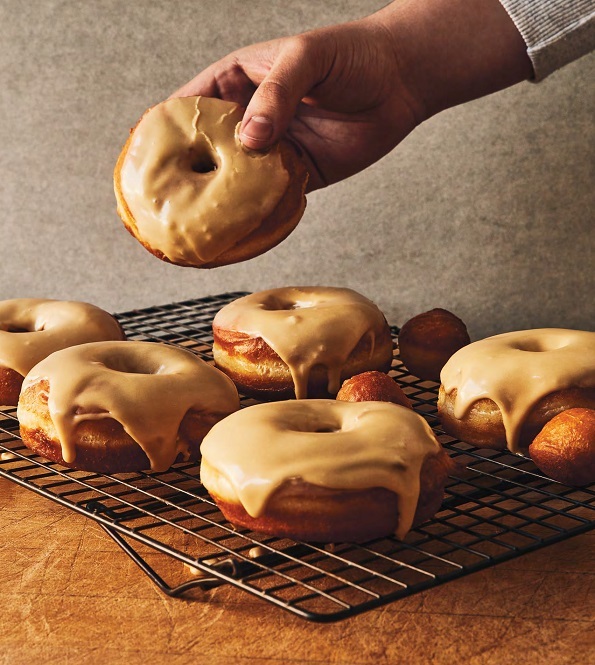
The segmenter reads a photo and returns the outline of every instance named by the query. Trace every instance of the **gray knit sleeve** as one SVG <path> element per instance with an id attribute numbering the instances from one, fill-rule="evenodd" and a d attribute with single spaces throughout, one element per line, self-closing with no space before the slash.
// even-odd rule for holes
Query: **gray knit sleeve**
<path id="1" fill-rule="evenodd" d="M 533 64 L 535 82 L 541 80 L 557 69 L 595 49 L 595 0 L 500 0 L 521 34 L 527 46 L 527 52 Z"/>

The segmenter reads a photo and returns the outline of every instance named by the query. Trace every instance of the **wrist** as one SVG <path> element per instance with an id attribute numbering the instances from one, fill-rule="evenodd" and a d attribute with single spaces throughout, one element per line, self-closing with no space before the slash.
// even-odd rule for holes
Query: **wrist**
<path id="1" fill-rule="evenodd" d="M 474 2 L 467 0 L 397 0 L 369 18 L 384 25 L 390 33 L 402 83 L 407 89 L 423 120 L 445 109 L 494 92 L 531 77 L 533 73 L 531 63 L 526 51 L 526 46 L 516 27 L 498 0 L 481 0 Z"/>

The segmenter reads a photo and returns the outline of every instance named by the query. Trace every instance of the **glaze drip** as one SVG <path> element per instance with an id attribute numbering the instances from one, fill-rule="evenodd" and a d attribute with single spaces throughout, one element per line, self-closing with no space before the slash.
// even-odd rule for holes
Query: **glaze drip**
<path id="1" fill-rule="evenodd" d="M 249 295 L 232 302 L 217 313 L 213 325 L 263 339 L 287 365 L 294 382 L 296 397 L 301 399 L 306 397 L 309 376 L 313 366 L 320 365 L 328 369 L 328 392 L 335 395 L 340 387 L 341 371 L 351 353 L 362 339 L 370 339 L 370 358 L 374 352 L 376 339 L 386 333 L 388 327 L 384 316 L 377 306 L 368 299 L 352 290 L 332 287 L 289 287 L 269 290 Z"/>
<path id="2" fill-rule="evenodd" d="M 48 407 L 51 419 L 62 447 L 62 457 L 68 463 L 74 462 L 76 455 L 75 445 L 77 425 L 81 422 L 109 418 L 119 422 L 127 433 L 138 443 L 149 459 L 152 471 L 164 471 L 173 463 L 179 453 L 186 454 L 177 435 L 181 422 L 189 409 L 203 414 L 227 415 L 239 408 L 239 398 L 234 385 L 226 376 L 188 351 L 165 344 L 127 341 L 86 344 L 56 352 L 34 367 L 24 380 L 23 390 L 45 378 L 49 384 Z"/>
<path id="3" fill-rule="evenodd" d="M 537 329 L 505 333 L 484 339 L 462 348 L 451 357 L 442 370 L 441 381 L 447 394 L 456 389 L 454 412 L 456 418 L 461 419 L 468 413 L 475 401 L 489 399 L 496 403 L 501 412 L 506 433 L 508 449 L 519 454 L 518 441 L 521 428 L 528 414 L 537 402 L 551 393 L 571 387 L 595 387 L 595 332 L 560 329 Z"/>
<path id="4" fill-rule="evenodd" d="M 425 420 L 410 409 L 392 403 L 378 402 L 339 402 L 332 400 L 292 400 L 248 407 L 217 423 L 206 436 L 201 446 L 202 461 L 221 475 L 219 486 L 208 488 L 227 501 L 240 502 L 248 514 L 255 518 L 262 514 L 271 495 L 288 480 L 299 479 L 314 485 L 341 490 L 353 490 L 381 487 L 393 491 L 398 497 L 399 521 L 396 536 L 402 539 L 411 528 L 420 493 L 420 469 L 426 457 L 439 454 L 441 447 Z"/>

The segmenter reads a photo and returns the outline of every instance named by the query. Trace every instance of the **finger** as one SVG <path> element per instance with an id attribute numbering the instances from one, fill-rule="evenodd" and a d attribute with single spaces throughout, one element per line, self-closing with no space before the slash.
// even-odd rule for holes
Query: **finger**
<path id="1" fill-rule="evenodd" d="M 300 101 L 322 79 L 320 63 L 323 59 L 308 51 L 308 41 L 303 35 L 287 40 L 268 72 L 256 90 L 245 112 L 239 134 L 241 142 L 248 148 L 259 150 L 267 149 L 285 133 Z"/>
<path id="2" fill-rule="evenodd" d="M 235 59 L 229 56 L 206 69 L 171 95 L 170 99 L 176 97 L 201 96 L 213 97 L 236 103 L 245 108 L 248 104 L 255 90 L 256 86 Z"/>
<path id="3" fill-rule="evenodd" d="M 215 75 L 217 62 L 201 72 L 190 81 L 182 86 L 168 97 L 168 99 L 201 95 L 212 97 L 218 97 L 217 81 Z"/>

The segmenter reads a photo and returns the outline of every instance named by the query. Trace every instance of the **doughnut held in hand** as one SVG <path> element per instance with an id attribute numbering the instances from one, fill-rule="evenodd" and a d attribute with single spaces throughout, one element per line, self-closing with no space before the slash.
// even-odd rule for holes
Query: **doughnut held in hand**
<path id="1" fill-rule="evenodd" d="M 595 483 L 595 410 L 582 408 L 571 408 L 557 415 L 548 422 L 529 446 L 529 454 L 536 465 L 541 471 L 554 480 L 568 485 L 579 486 Z"/>
<path id="2" fill-rule="evenodd" d="M 9 300 L 0 302 L 0 405 L 16 406 L 24 377 L 34 365 L 55 351 L 75 345 L 97 341 L 124 340 L 124 334 L 117 320 L 105 311 L 91 304 L 80 302 L 22 298 Z"/>
<path id="3" fill-rule="evenodd" d="M 468 345 L 453 355 L 442 370 L 438 409 L 444 430 L 453 436 L 480 447 L 523 453 L 546 423 L 561 412 L 574 407 L 595 408 L 595 332 L 560 329 L 539 329 L 504 333 Z"/>
<path id="4" fill-rule="evenodd" d="M 358 402 L 365 401 L 381 401 L 390 402 L 411 408 L 411 404 L 407 396 L 395 381 L 386 373 L 375 371 L 371 371 L 358 374 L 345 381 L 336 397 L 340 401 Z"/>
<path id="5" fill-rule="evenodd" d="M 306 167 L 291 143 L 282 140 L 265 153 L 245 149 L 237 135 L 244 109 L 233 103 L 204 97 L 171 98 L 148 110 L 133 130 L 117 162 L 114 174 L 114 183 L 118 212 L 128 230 L 148 250 L 159 258 L 177 265 L 208 268 L 244 261 L 267 251 L 287 237 L 299 222 L 305 208 Z"/>
<path id="6" fill-rule="evenodd" d="M 82 345 L 56 352 L 34 367 L 25 378 L 17 411 L 23 443 L 41 456 L 72 468 L 107 473 L 147 470 L 164 471 L 177 461 L 197 460 L 202 438 L 215 423 L 239 408 L 239 398 L 234 385 L 226 376 L 188 351 L 164 344 L 143 342 L 102 342 Z"/>
<path id="7" fill-rule="evenodd" d="M 337 393 L 343 380 L 355 374 L 369 370 L 387 371 L 391 366 L 393 345 L 389 327 L 383 314 L 374 303 L 352 290 L 332 287 L 286 287 L 255 293 L 232 302 L 219 311 L 213 321 L 213 352 L 216 365 L 232 378 L 241 392 L 263 399 L 282 399 L 295 395 L 299 399 L 307 397 L 326 397 Z"/>
<path id="8" fill-rule="evenodd" d="M 457 317 L 449 311 L 440 308 L 436 308 L 418 315 L 409 320 L 402 326 L 398 338 L 400 357 L 407 369 L 414 375 L 425 380 L 439 381 L 441 371 L 446 362 L 457 350 L 470 343 L 470 339 L 465 324 Z"/>
<path id="9" fill-rule="evenodd" d="M 447 475 L 454 465 L 423 418 L 410 409 L 387 402 L 344 402 L 332 400 L 291 400 L 247 407 L 217 424 L 204 439 L 202 446 L 201 480 L 227 519 L 234 524 L 276 536 L 316 542 L 358 542 L 393 534 L 402 539 L 412 527 L 432 517 L 442 502 Z"/>

